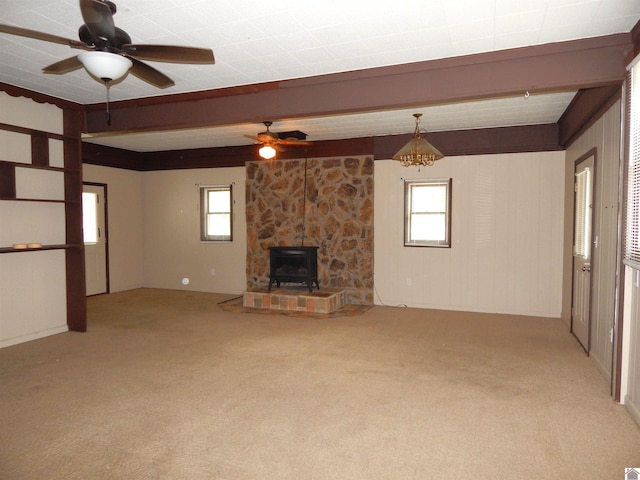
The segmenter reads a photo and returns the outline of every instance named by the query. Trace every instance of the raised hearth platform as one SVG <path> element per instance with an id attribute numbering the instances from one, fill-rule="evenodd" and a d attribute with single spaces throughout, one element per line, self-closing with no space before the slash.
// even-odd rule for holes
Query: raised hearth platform
<path id="1" fill-rule="evenodd" d="M 282 287 L 269 290 L 266 288 L 257 288 L 244 292 L 243 297 L 243 306 L 247 308 L 266 309 L 280 311 L 290 311 L 312 313 L 332 313 L 342 308 L 346 303 L 346 291 L 334 288 L 326 288 L 309 292 L 306 287 Z"/>

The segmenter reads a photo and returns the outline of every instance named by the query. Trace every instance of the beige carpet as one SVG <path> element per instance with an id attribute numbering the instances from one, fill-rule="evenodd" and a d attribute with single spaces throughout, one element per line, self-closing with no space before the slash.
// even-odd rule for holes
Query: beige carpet
<path id="1" fill-rule="evenodd" d="M 143 289 L 89 298 L 89 332 L 62 334 L 0 350 L 0 478 L 4 480 L 33 479 L 322 479 L 623 479 L 625 467 L 640 466 L 640 431 L 625 409 L 610 399 L 607 384 L 560 320 L 384 307 L 375 307 L 358 317 L 310 319 L 222 311 L 216 304 L 232 296 L 187 292 Z"/>

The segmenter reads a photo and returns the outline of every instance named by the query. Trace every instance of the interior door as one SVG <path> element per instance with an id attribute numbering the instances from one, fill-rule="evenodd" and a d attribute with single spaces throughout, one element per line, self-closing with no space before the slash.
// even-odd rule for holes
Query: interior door
<path id="1" fill-rule="evenodd" d="M 106 185 L 83 184 L 83 234 L 85 251 L 86 285 L 87 296 L 108 292 L 107 248 L 106 209 Z"/>
<path id="2" fill-rule="evenodd" d="M 593 177 L 595 157 L 592 155 L 576 164 L 575 175 L 574 243 L 573 252 L 573 284 L 571 330 L 587 353 L 590 351 L 590 331 L 591 279 L 593 202 Z"/>

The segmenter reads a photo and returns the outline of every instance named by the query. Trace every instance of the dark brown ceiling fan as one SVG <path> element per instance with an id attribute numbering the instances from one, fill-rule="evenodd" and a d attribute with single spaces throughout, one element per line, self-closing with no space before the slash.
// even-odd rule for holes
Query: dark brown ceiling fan
<path id="1" fill-rule="evenodd" d="M 143 60 L 173 63 L 196 64 L 215 64 L 214 56 L 211 49 L 180 46 L 141 44 L 132 44 L 130 36 L 123 30 L 115 26 L 113 16 L 117 10 L 115 4 L 108 0 L 80 0 L 79 4 L 84 23 L 79 29 L 79 41 L 46 33 L 9 25 L 0 24 L 0 32 L 68 46 L 75 49 L 84 50 L 79 55 L 70 57 L 43 68 L 43 73 L 56 74 L 64 74 L 84 67 L 90 74 L 106 84 L 121 78 L 129 71 L 134 75 L 144 81 L 159 88 L 166 88 L 174 85 L 173 80 L 155 68 L 143 62 Z M 101 70 L 102 63 L 110 65 L 108 70 Z M 116 79 L 113 74 L 121 74 Z"/>
<path id="2" fill-rule="evenodd" d="M 258 136 L 243 135 L 255 141 L 256 144 L 261 144 L 262 146 L 259 151 L 260 155 L 266 159 L 275 158 L 275 151 L 283 151 L 282 147 L 291 146 L 309 146 L 313 143 L 305 140 L 306 134 L 299 131 L 282 132 L 278 133 L 270 131 L 270 126 L 274 123 L 270 121 L 265 121 L 266 131 L 258 133 Z"/>

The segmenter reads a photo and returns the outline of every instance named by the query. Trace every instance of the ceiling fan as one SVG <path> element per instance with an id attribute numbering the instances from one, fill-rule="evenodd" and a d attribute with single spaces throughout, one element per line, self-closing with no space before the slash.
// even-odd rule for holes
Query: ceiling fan
<path id="1" fill-rule="evenodd" d="M 174 85 L 173 80 L 158 70 L 142 61 L 146 60 L 173 63 L 198 64 L 215 64 L 213 50 L 192 47 L 143 44 L 132 44 L 130 36 L 123 30 L 114 25 L 113 16 L 117 11 L 115 3 L 108 0 L 78 0 L 84 24 L 78 29 L 79 41 L 46 33 L 9 25 L 0 24 L 0 32 L 68 46 L 75 49 L 84 50 L 78 55 L 65 59 L 43 68 L 43 73 L 54 74 L 64 74 L 83 67 L 94 77 L 107 85 L 123 77 L 129 72 L 144 81 L 159 88 L 166 88 Z"/>
<path id="2" fill-rule="evenodd" d="M 263 146 L 259 149 L 259 153 L 262 158 L 271 159 L 275 157 L 277 151 L 283 151 L 282 147 L 291 146 L 309 146 L 313 143 L 305 140 L 306 134 L 299 131 L 282 132 L 278 133 L 270 131 L 270 126 L 274 123 L 270 121 L 265 121 L 266 131 L 258 133 L 258 136 L 243 135 L 255 141 L 256 144 L 260 144 Z"/>

